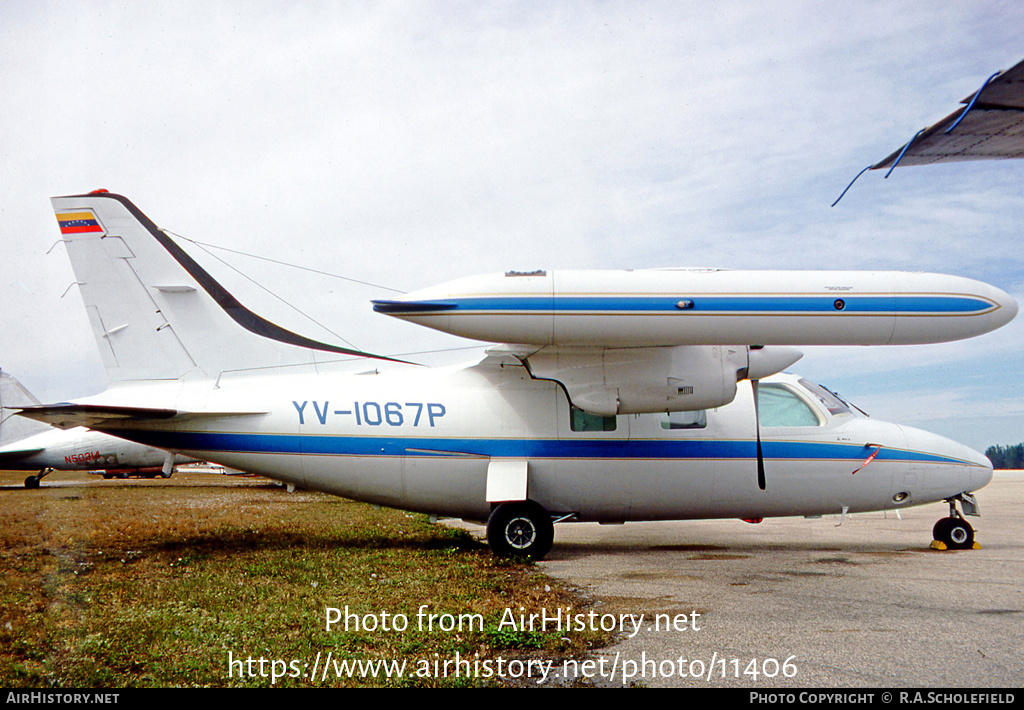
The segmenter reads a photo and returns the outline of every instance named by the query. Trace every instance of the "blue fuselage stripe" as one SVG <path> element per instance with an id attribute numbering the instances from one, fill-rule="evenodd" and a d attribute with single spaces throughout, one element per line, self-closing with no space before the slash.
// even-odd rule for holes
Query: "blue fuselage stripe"
<path id="1" fill-rule="evenodd" d="M 183 451 L 293 455 L 384 456 L 428 457 L 457 455 L 500 458 L 567 459 L 628 459 L 667 460 L 752 459 L 756 457 L 756 443 L 752 440 L 565 440 L 536 438 L 526 439 L 416 438 L 201 432 L 163 432 L 139 430 L 109 429 L 107 433 L 155 447 Z M 811 442 L 764 440 L 762 444 L 764 458 L 779 460 L 863 460 L 876 449 L 860 445 Z M 916 451 L 882 449 L 875 460 L 909 461 L 940 463 L 963 463 L 957 459 Z"/>

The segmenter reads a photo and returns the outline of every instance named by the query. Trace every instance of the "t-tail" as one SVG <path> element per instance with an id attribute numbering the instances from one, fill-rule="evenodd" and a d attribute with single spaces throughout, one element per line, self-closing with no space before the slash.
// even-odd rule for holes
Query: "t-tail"
<path id="1" fill-rule="evenodd" d="M 22 417 L 15 416 L 20 409 L 29 406 L 40 405 L 39 400 L 33 395 L 16 379 L 7 373 L 0 371 L 0 445 L 22 440 L 27 437 L 51 429 L 47 425 L 29 420 Z"/>
<path id="2" fill-rule="evenodd" d="M 379 357 L 372 354 L 307 338 L 269 321 L 246 308 L 126 197 L 100 190 L 85 195 L 58 197 L 51 200 L 110 383 L 146 380 L 168 380 L 216 377 L 225 371 L 316 364 L 352 357 Z"/>

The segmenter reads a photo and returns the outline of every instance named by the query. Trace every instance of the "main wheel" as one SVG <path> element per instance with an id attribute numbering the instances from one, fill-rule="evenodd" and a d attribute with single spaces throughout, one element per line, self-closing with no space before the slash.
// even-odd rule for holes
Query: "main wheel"
<path id="1" fill-rule="evenodd" d="M 532 501 L 505 503 L 498 506 L 491 515 L 487 525 L 487 535 L 488 543 L 494 553 L 501 557 L 512 557 L 517 556 L 541 559 L 549 552 L 553 544 L 553 525 L 550 516 L 542 506 Z"/>
<path id="2" fill-rule="evenodd" d="M 27 477 L 24 482 L 25 489 L 38 489 L 40 486 L 40 477 L 35 475 Z"/>

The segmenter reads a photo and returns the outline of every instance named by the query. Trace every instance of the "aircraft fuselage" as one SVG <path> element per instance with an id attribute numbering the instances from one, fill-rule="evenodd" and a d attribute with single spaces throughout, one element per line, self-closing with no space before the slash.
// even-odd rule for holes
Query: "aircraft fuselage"
<path id="1" fill-rule="evenodd" d="M 846 411 L 834 414 L 793 376 L 780 376 L 761 383 L 761 430 L 766 490 L 758 488 L 755 417 L 751 386 L 744 381 L 732 404 L 704 412 L 684 414 L 679 426 L 666 413 L 590 417 L 574 426 L 569 401 L 556 382 L 533 380 L 511 357 L 505 362 L 424 372 L 420 369 L 286 378 L 258 391 L 243 377 L 222 379 L 217 389 L 176 384 L 179 411 L 242 411 L 250 402 L 256 414 L 178 420 L 102 426 L 109 433 L 305 487 L 386 506 L 485 521 L 498 499 L 488 485 L 503 461 L 522 473 L 525 495 L 556 516 L 572 514 L 574 520 L 621 521 L 833 514 L 904 507 L 948 498 L 983 486 L 991 479 L 991 466 L 984 456 L 947 439 Z M 802 413 L 792 422 L 766 412 L 765 390 L 774 389 Z"/>
<path id="2" fill-rule="evenodd" d="M 101 470 L 133 470 L 143 468 L 160 468 L 166 456 L 165 452 L 149 447 L 140 446 L 134 442 L 117 439 L 97 431 L 82 429 L 67 431 L 51 429 L 0 447 L 0 469 L 15 470 L 51 469 L 74 471 Z"/>

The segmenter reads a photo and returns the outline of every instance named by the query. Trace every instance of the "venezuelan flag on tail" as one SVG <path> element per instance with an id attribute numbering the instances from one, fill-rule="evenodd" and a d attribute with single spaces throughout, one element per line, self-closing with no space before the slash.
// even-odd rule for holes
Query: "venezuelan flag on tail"
<path id="1" fill-rule="evenodd" d="M 91 211 L 75 211 L 56 215 L 61 234 L 96 233 L 103 233 L 104 229 L 100 225 L 95 216 Z"/>

